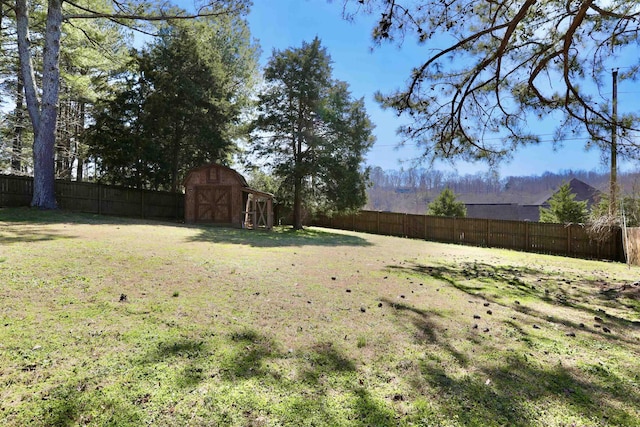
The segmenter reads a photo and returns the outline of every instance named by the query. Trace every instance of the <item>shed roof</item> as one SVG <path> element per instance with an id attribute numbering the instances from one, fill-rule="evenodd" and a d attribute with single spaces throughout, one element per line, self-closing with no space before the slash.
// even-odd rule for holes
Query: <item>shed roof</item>
<path id="1" fill-rule="evenodd" d="M 189 172 L 183 181 L 183 186 L 188 182 L 190 177 L 193 173 L 197 173 L 211 168 L 217 168 L 226 170 L 236 178 L 240 184 L 244 189 L 246 191 L 259 196 L 274 198 L 274 194 L 270 193 L 251 188 L 248 184 L 244 176 L 235 170 L 227 166 L 215 163 L 212 163 L 192 169 Z"/>
<path id="2" fill-rule="evenodd" d="M 195 173 L 212 168 L 224 169 L 236 176 L 238 180 L 243 187 L 249 187 L 247 182 L 245 178 L 238 172 L 230 167 L 215 163 L 209 163 L 211 164 L 204 165 L 190 170 L 189 172 L 183 181 L 183 185 L 186 184 L 192 174 Z"/>

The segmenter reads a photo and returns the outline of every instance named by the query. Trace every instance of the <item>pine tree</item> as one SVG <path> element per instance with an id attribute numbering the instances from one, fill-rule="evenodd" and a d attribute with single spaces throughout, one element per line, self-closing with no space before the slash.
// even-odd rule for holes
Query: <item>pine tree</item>
<path id="1" fill-rule="evenodd" d="M 428 206 L 427 215 L 453 217 L 466 217 L 466 207 L 464 203 L 456 200 L 456 196 L 452 190 L 446 187 Z"/>
<path id="2" fill-rule="evenodd" d="M 134 71 L 126 74 L 126 83 L 114 99 L 103 102 L 87 135 L 91 155 L 98 160 L 100 177 L 108 182 L 146 188 L 161 188 L 175 192 L 189 169 L 211 162 L 227 163 L 236 147 L 234 140 L 238 133 L 237 126 L 242 109 L 248 105 L 248 97 L 257 62 L 256 47 L 252 44 L 244 20 L 220 17 L 216 19 L 200 19 L 188 23 L 177 22 L 164 26 L 158 39 L 138 55 Z"/>
<path id="3" fill-rule="evenodd" d="M 637 141 L 640 119 L 637 109 L 613 118 L 611 105 L 602 94 L 611 93 L 610 69 L 624 63 L 620 77 L 631 80 L 638 78 L 640 60 L 636 50 L 638 39 L 640 4 L 637 0 L 602 1 L 498 0 L 343 0 L 346 18 L 362 13 L 370 13 L 376 21 L 373 31 L 374 42 L 401 44 L 406 41 L 424 46 L 424 55 L 416 55 L 416 63 L 409 75 L 396 77 L 399 85 L 406 82 L 398 91 L 376 95 L 382 105 L 407 116 L 407 124 L 400 128 L 400 135 L 424 148 L 424 156 L 431 160 L 442 158 L 495 162 L 510 157 L 516 148 L 542 141 L 534 125 L 550 116 L 557 125 L 555 139 L 562 141 L 566 135 L 575 138 L 582 133 L 587 147 L 598 145 L 608 149 L 612 123 L 616 122 L 619 130 L 618 147 L 621 155 L 638 158 Z"/>
<path id="4" fill-rule="evenodd" d="M 366 185 L 369 170 L 361 168 L 365 152 L 373 145 L 372 125 L 365 111 L 363 100 L 352 100 L 346 83 L 332 80 L 331 58 L 317 37 L 310 43 L 303 43 L 302 48 L 293 48 L 274 52 L 263 74 L 269 87 L 259 96 L 259 115 L 255 123 L 252 152 L 284 181 L 287 202 L 293 210 L 293 227 L 301 230 L 303 219 L 303 205 L 309 210 L 321 210 L 325 212 L 342 212 L 358 209 L 366 203 Z"/>
<path id="5" fill-rule="evenodd" d="M 587 201 L 575 201 L 576 194 L 571 193 L 570 184 L 565 182 L 549 200 L 549 208 L 540 207 L 540 222 L 551 223 L 583 223 L 587 221 L 588 217 Z"/>
<path id="6" fill-rule="evenodd" d="M 32 205 L 44 209 L 52 209 L 57 207 L 54 188 L 55 168 L 55 144 L 60 88 L 60 58 L 63 22 L 87 19 L 108 19 L 115 23 L 134 26 L 152 22 L 165 21 L 173 19 L 190 19 L 200 16 L 238 16 L 248 11 L 248 2 L 244 0 L 213 0 L 199 4 L 197 12 L 191 13 L 176 8 L 169 3 L 159 4 L 151 1 L 117 2 L 95 3 L 79 6 L 60 0 L 47 0 L 44 36 L 42 43 L 42 73 L 37 76 L 31 34 L 35 23 L 30 17 L 27 0 L 15 0 L 14 15 L 20 64 L 24 87 L 26 105 L 34 132 L 33 157 L 33 169 L 34 179 Z"/>

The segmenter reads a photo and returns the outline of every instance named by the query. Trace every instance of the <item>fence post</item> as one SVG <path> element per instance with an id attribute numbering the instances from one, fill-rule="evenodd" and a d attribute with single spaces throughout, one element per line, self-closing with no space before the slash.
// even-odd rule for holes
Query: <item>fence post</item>
<path id="1" fill-rule="evenodd" d="M 525 237 L 524 241 L 525 245 L 523 249 L 527 252 L 530 248 L 529 235 L 529 221 L 525 221 Z"/>
<path id="2" fill-rule="evenodd" d="M 356 228 L 356 214 L 354 213 L 351 214 L 352 218 L 352 231 L 357 231 Z"/>
<path id="3" fill-rule="evenodd" d="M 141 218 L 144 219 L 145 217 L 145 203 L 144 190 L 142 189 L 140 189 L 141 199 Z"/>
<path id="4" fill-rule="evenodd" d="M 98 214 L 101 215 L 102 215 L 102 195 L 101 184 L 99 183 L 97 184 L 98 192 Z"/>
<path id="5" fill-rule="evenodd" d="M 456 237 L 456 217 L 452 217 L 452 242 L 454 243 L 458 243 L 458 239 Z"/>
<path id="6" fill-rule="evenodd" d="M 403 236 L 401 237 L 407 237 L 407 218 L 408 218 L 406 213 L 404 213 L 402 217 L 402 227 L 403 231 L 402 232 Z"/>
<path id="7" fill-rule="evenodd" d="M 179 219 L 179 206 L 178 191 L 174 192 L 174 209 L 176 223 Z"/>
<path id="8" fill-rule="evenodd" d="M 377 211 L 376 226 L 376 234 L 380 234 L 380 211 Z"/>
<path id="9" fill-rule="evenodd" d="M 565 228 L 567 228 L 567 255 L 570 256 L 572 252 L 571 231 L 572 227 L 574 226 L 573 224 L 569 224 L 569 226 Z"/>
<path id="10" fill-rule="evenodd" d="M 487 219 L 486 222 L 486 240 L 485 238 L 486 245 L 487 247 L 491 247 L 491 233 L 490 231 L 491 223 L 490 219 Z"/>
<path id="11" fill-rule="evenodd" d="M 423 214 L 424 222 L 424 238 L 426 241 L 427 237 L 427 220 L 428 218 L 426 214 L 424 216 Z"/>

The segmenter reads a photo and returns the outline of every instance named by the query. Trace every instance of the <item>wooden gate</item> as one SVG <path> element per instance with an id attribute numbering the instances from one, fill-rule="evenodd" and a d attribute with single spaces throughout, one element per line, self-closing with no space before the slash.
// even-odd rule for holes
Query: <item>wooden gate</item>
<path id="1" fill-rule="evenodd" d="M 196 222 L 232 223 L 231 186 L 196 186 Z"/>

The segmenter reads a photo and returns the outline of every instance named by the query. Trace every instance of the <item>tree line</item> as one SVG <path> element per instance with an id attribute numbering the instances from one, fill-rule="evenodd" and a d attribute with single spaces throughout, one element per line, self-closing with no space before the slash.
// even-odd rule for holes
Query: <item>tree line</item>
<path id="1" fill-rule="evenodd" d="M 606 236 L 610 226 L 614 223 L 628 227 L 638 227 L 640 223 L 640 194 L 636 192 L 622 196 L 620 202 L 620 210 L 622 214 L 622 221 L 618 221 L 617 218 L 610 218 L 610 199 L 606 194 L 602 194 L 594 205 L 589 208 L 587 200 L 576 200 L 577 195 L 571 192 L 570 183 L 565 181 L 539 209 L 540 216 L 539 221 L 545 223 L 576 224 L 587 224 L 589 232 L 597 238 Z M 457 199 L 457 195 L 449 188 L 445 188 L 439 195 L 427 205 L 427 215 L 464 218 L 467 214 L 465 203 Z"/>
<path id="2" fill-rule="evenodd" d="M 576 178 L 592 186 L 606 194 L 609 183 L 609 174 L 595 171 L 567 170 L 555 173 L 549 172 L 532 176 L 509 176 L 501 178 L 491 173 L 483 173 L 460 175 L 456 173 L 430 169 L 392 170 L 385 170 L 375 167 L 371 172 L 371 185 L 368 190 L 368 200 L 366 208 L 373 210 L 392 211 L 423 214 L 427 205 L 436 199 L 444 189 L 450 189 L 463 203 L 510 203 L 531 204 L 539 202 L 542 198 L 547 197 L 564 183 Z M 640 194 L 640 172 L 629 171 L 619 174 L 619 185 L 622 195 L 635 198 Z"/>
<path id="3" fill-rule="evenodd" d="M 463 174 L 453 171 L 420 168 L 393 170 L 385 170 L 379 167 L 371 169 L 370 178 L 372 188 L 393 189 L 402 193 L 415 192 L 439 192 L 445 188 L 450 188 L 457 193 L 478 193 L 483 194 L 506 193 L 525 193 L 536 194 L 556 189 L 564 181 L 570 181 L 573 177 L 599 189 L 605 189 L 609 182 L 609 174 L 604 172 L 580 170 L 563 170 L 556 172 L 545 172 L 539 175 L 501 177 L 491 172 L 485 173 Z M 627 171 L 620 174 L 620 184 L 624 192 L 632 191 L 634 187 L 640 185 L 640 171 Z"/>
<path id="4" fill-rule="evenodd" d="M 0 0 L 0 87 L 8 114 L 2 114 L 0 167 L 34 175 L 33 207 L 55 208 L 54 177 L 85 177 L 147 188 L 176 189 L 185 170 L 206 160 L 230 163 L 241 148 L 254 156 L 251 163 L 277 179 L 271 181 L 285 187 L 298 218 L 302 215 L 301 200 L 348 210 L 361 202 L 368 171 L 360 163 L 371 142 L 371 124 L 359 101 L 351 98 L 346 83 L 331 79 L 330 56 L 311 42 L 297 48 L 274 53 L 263 75 L 265 92 L 255 91 L 257 46 L 251 40 L 245 19 L 250 0 L 203 0 L 195 11 L 182 9 L 168 2 L 92 0 Z M 398 134 L 424 148 L 424 160 L 457 159 L 495 164 L 507 158 L 520 147 L 541 142 L 535 126 L 547 120 L 557 124 L 554 141 L 560 143 L 571 135 L 587 135 L 587 147 L 598 147 L 612 162 L 617 154 L 638 159 L 638 113 L 617 111 L 608 83 L 610 69 L 624 62 L 619 79 L 636 79 L 640 63 L 633 50 L 638 40 L 640 5 L 631 0 L 602 4 L 594 1 L 562 2 L 528 0 L 514 5 L 509 1 L 425 0 L 419 1 L 343 0 L 342 11 L 347 20 L 366 13 L 377 17 L 372 33 L 374 45 L 388 43 L 401 45 L 408 39 L 425 48 L 410 76 L 399 76 L 406 84 L 394 93 L 376 93 L 379 104 L 408 119 Z M 259 98 L 262 103 L 274 102 L 275 109 L 259 111 L 250 101 Z M 133 33 L 153 37 L 140 48 Z M 288 74 L 282 63 L 296 64 L 296 73 Z M 289 125 L 278 129 L 273 123 L 280 119 Z M 283 79 L 268 69 L 282 71 Z M 613 172 L 611 188 L 616 188 Z"/>
<path id="5" fill-rule="evenodd" d="M 55 208 L 54 179 L 92 180 L 142 189 L 178 191 L 189 169 L 209 163 L 233 164 L 271 175 L 280 201 L 292 209 L 296 229 L 302 227 L 303 205 L 306 211 L 320 208 L 343 211 L 361 207 L 366 199 L 367 170 L 362 166 L 364 155 L 373 142 L 372 127 L 362 100 L 353 99 L 346 83 L 332 78 L 331 57 L 319 40 L 273 53 L 262 75 L 258 69 L 259 45 L 253 40 L 245 18 L 250 4 L 247 0 L 210 0 L 193 13 L 167 3 L 141 2 L 126 3 L 92 0 L 83 3 L 55 0 L 29 2 L 18 0 L 13 4 L 2 1 L 0 78 L 5 112 L 1 124 L 0 168 L 8 172 L 34 175 L 33 207 Z"/>

